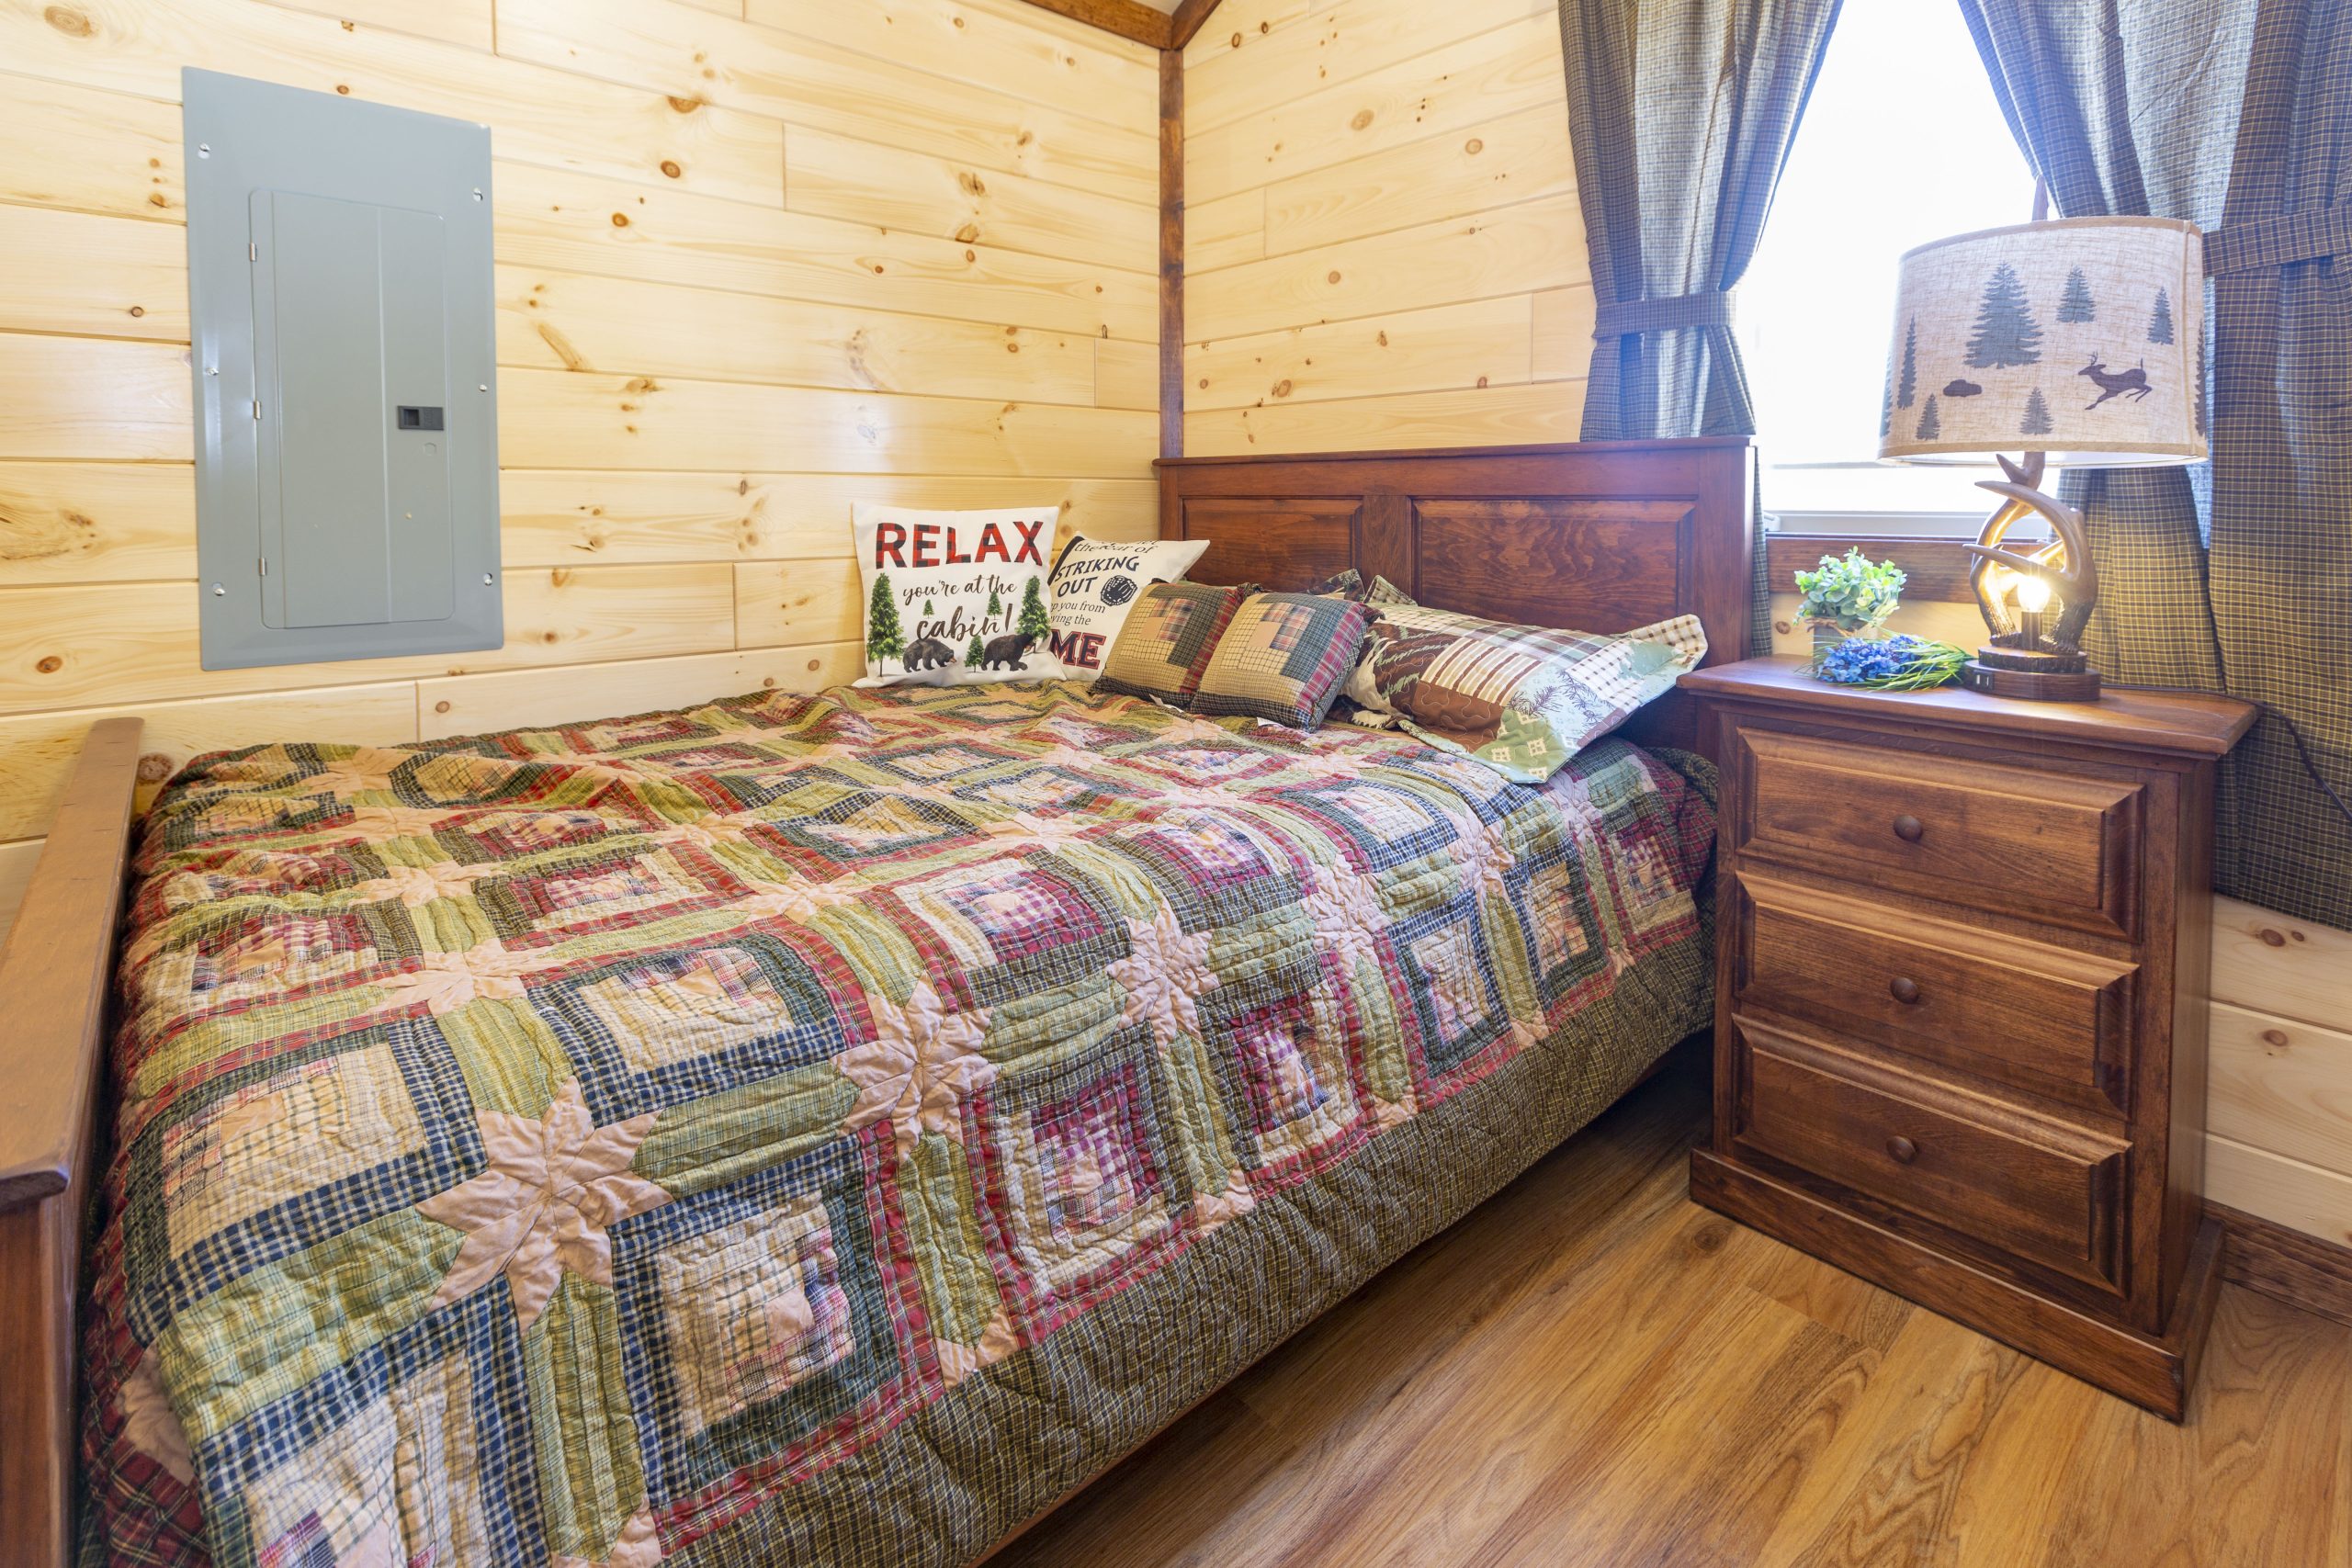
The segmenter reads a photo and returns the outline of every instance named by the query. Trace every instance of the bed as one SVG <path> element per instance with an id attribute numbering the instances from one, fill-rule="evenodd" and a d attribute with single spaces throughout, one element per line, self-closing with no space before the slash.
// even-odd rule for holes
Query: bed
<path id="1" fill-rule="evenodd" d="M 140 831 L 113 974 L 113 1050 L 85 1019 L 51 1193 L 0 1166 L 0 1258 L 60 1268 L 58 1232 L 85 1183 L 101 1215 L 87 1261 L 85 1550 L 97 1562 L 955 1563 L 979 1556 L 1588 1121 L 1712 1011 L 1702 905 L 1712 838 L 1709 777 L 1670 699 L 1536 789 L 1396 734 L 1202 719 L 1059 683 L 735 697 L 692 709 L 386 750 L 289 743 L 201 759 L 166 788 Z M 1163 464 L 1163 532 L 1213 540 L 1194 576 L 1288 587 L 1350 565 L 1447 608 L 1605 630 L 1695 612 L 1720 657 L 1736 657 L 1747 607 L 1746 450 L 1713 443 Z M 90 830 L 60 818 L 90 874 L 28 895 L 27 918 L 107 897 L 112 739 L 95 736 L 84 765 Z M 62 1558 L 66 1506 L 13 1489 L 0 1534 L 29 1562 Z M 56 1357 L 55 1292 L 6 1305 L 0 1340 Z M 83 911 L 37 928 L 31 948 L 68 972 Z M 56 1401 L 24 1405 L 35 1439 L 62 1438 Z M 110 1137 L 83 1108 L 105 1086 Z"/>

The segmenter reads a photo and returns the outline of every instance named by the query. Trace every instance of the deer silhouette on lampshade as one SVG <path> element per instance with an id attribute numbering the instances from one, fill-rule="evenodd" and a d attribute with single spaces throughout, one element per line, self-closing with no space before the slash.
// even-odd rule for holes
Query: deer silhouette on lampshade
<path id="1" fill-rule="evenodd" d="M 2185 221 L 2140 218 L 2098 218 L 2035 222 L 1957 236 L 1912 250 L 1901 259 L 1891 364 L 1880 457 L 1895 462 L 1997 462 L 2004 477 L 1979 483 L 2000 499 L 1972 546 L 1971 584 L 1991 637 L 1962 675 L 1971 687 L 2002 695 L 2076 701 L 2096 699 L 2100 683 L 2080 645 L 2098 602 L 2098 574 L 2079 514 L 2042 489 L 2049 468 L 2191 464 L 2208 457 L 2203 405 L 2203 267 L 2201 233 Z M 2013 545 L 2011 532 L 2037 516 L 2048 526 L 2047 541 Z M 1949 376 L 1932 418 L 1913 407 L 1921 389 Z"/>
<path id="2" fill-rule="evenodd" d="M 2110 373 L 2105 364 L 2095 356 L 2077 374 L 2090 378 L 2099 389 L 2098 396 L 2086 408 L 2094 410 L 2109 399 L 2126 396 L 2143 401 L 2154 390 L 2148 380 L 2144 365 L 2121 373 Z"/>

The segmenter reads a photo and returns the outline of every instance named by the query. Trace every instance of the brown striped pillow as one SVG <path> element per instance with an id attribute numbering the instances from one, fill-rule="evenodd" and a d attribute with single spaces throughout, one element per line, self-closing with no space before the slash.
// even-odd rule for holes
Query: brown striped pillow
<path id="1" fill-rule="evenodd" d="M 1347 692 L 1361 705 L 1393 714 L 1414 734 L 1481 760 L 1519 783 L 1540 783 L 1590 742 L 1668 690 L 1704 657 L 1706 641 L 1696 617 L 1681 616 L 1622 635 L 1591 634 L 1497 622 L 1425 607 L 1390 605 L 1374 626 L 1367 652 Z"/>

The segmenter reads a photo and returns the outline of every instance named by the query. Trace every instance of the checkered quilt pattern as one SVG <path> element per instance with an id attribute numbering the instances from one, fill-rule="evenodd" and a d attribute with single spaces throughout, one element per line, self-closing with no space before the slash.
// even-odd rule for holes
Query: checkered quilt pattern
<path id="1" fill-rule="evenodd" d="M 1699 904 L 1712 818 L 1705 773 L 1608 740 L 1537 790 L 1400 736 L 1204 720 L 1072 683 L 742 696 L 695 709 L 387 750 L 290 743 L 201 759 L 166 790 L 145 826 L 123 959 L 116 1142 L 91 1268 L 85 1562 L 234 1565 L 941 1564 L 964 1561 L 1091 1474 L 1587 1120 L 1709 1009 Z"/>

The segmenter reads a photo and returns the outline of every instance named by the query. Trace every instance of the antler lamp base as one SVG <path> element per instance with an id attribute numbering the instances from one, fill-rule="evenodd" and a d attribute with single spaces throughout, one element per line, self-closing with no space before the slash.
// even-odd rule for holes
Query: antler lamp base
<path id="1" fill-rule="evenodd" d="M 1961 666 L 1961 682 L 1969 689 L 1991 695 L 2050 701 L 2096 701 L 2102 686 L 2098 673 L 2089 668 L 2086 657 L 2079 652 L 2050 651 L 1988 646 L 1980 648 L 1977 658 Z"/>
<path id="2" fill-rule="evenodd" d="M 2096 701 L 2101 681 L 2077 643 L 2098 601 L 2098 576 L 2080 518 L 2068 506 L 2038 489 L 2045 470 L 2045 455 L 2032 451 L 2020 465 L 1999 457 L 2006 479 L 1979 483 L 2003 500 L 1967 552 L 1974 558 L 1970 584 L 1992 637 L 1974 660 L 1961 666 L 1961 682 L 1973 691 L 2007 697 L 2057 701 Z M 2027 553 L 2003 548 L 2004 536 L 2012 525 L 2037 512 L 2048 521 L 2053 536 L 2050 542 Z M 2045 630 L 2045 612 L 2054 596 L 2061 605 Z"/>

